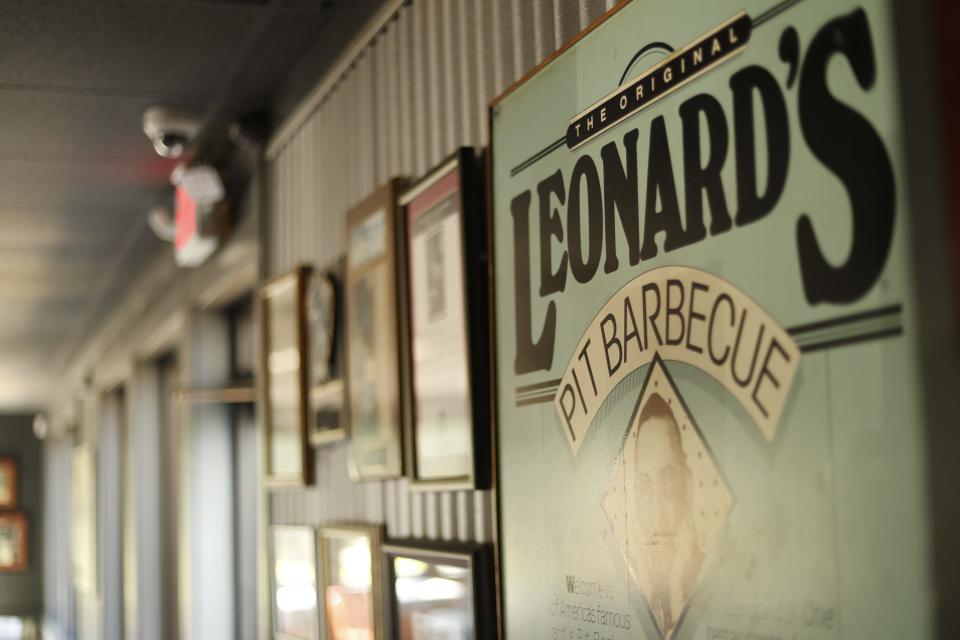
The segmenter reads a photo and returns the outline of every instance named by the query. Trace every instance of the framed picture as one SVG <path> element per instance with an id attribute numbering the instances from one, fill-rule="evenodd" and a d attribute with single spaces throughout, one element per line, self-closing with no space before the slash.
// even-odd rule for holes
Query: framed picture
<path id="1" fill-rule="evenodd" d="M 342 379 L 333 379 L 321 385 L 314 386 L 310 391 L 312 418 L 310 437 L 310 443 L 314 446 L 320 446 L 345 439 L 347 434 L 345 426 L 346 413 L 345 409 L 346 387 Z"/>
<path id="2" fill-rule="evenodd" d="M 402 314 L 400 310 L 396 221 L 397 183 L 395 179 L 378 190 L 349 213 L 347 218 L 346 319 L 348 415 L 351 446 L 351 475 L 357 480 L 396 477 L 403 473 L 402 425 L 405 417 L 402 391 L 404 386 L 400 352 Z"/>
<path id="3" fill-rule="evenodd" d="M 272 486 L 301 485 L 311 482 L 312 476 L 307 438 L 308 406 L 307 383 L 308 378 L 305 294 L 310 267 L 301 265 L 264 283 L 260 289 L 261 309 L 261 359 L 262 393 L 267 440 L 267 484 Z"/>
<path id="4" fill-rule="evenodd" d="M 0 456 L 0 509 L 12 509 L 17 506 L 18 478 L 18 469 L 16 459 L 12 456 Z"/>
<path id="5" fill-rule="evenodd" d="M 492 550 L 489 545 L 474 544 L 437 546 L 390 544 L 384 546 L 384 561 L 390 613 L 391 637 L 397 640 L 475 640 L 496 637 Z"/>
<path id="6" fill-rule="evenodd" d="M 318 599 L 317 544 L 316 531 L 311 527 L 275 525 L 271 527 L 272 550 L 273 618 L 273 637 L 277 640 L 317 640 L 320 636 L 320 623 Z"/>
<path id="7" fill-rule="evenodd" d="M 342 334 L 342 261 L 330 269 L 313 273 L 309 280 L 306 298 L 310 351 L 310 406 L 311 410 L 310 441 L 312 445 L 317 446 L 341 440 L 346 437 L 346 393 L 343 378 L 343 356 L 344 352 Z"/>
<path id="8" fill-rule="evenodd" d="M 0 573 L 8 573 L 25 572 L 28 568 L 28 559 L 29 537 L 27 518 L 23 512 L 5 512 L 0 514 Z"/>
<path id="9" fill-rule="evenodd" d="M 74 447 L 72 455 L 71 483 L 72 497 L 71 513 L 72 521 L 72 547 L 74 584 L 77 591 L 89 595 L 95 595 L 98 591 L 97 494 L 96 451 L 90 443 L 83 443 Z"/>
<path id="10" fill-rule="evenodd" d="M 486 258 L 486 225 L 477 157 L 472 149 L 464 147 L 401 196 L 403 210 L 405 275 L 407 285 L 411 396 L 410 474 L 414 484 L 442 485 L 446 488 L 487 488 L 490 481 L 490 457 L 489 348 Z"/>
<path id="11" fill-rule="evenodd" d="M 384 640 L 381 594 L 382 588 L 380 565 L 381 528 L 376 526 L 356 525 L 346 525 L 322 528 L 320 538 L 320 553 L 323 570 L 323 598 L 328 640 Z"/>

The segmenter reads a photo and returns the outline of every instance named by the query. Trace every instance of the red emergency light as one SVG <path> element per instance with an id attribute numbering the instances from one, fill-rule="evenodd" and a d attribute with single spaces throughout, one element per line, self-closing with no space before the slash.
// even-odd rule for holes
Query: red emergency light
<path id="1" fill-rule="evenodd" d="M 174 245 L 176 262 L 179 266 L 194 267 L 201 265 L 219 246 L 226 231 L 226 225 L 223 214 L 225 206 L 223 185 L 216 170 L 208 166 L 199 166 L 187 169 L 183 174 L 175 191 L 175 211 L 174 218 L 175 226 Z"/>

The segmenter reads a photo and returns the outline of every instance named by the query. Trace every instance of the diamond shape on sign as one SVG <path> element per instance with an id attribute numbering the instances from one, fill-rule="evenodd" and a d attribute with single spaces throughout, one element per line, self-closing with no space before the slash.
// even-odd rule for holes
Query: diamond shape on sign
<path id="1" fill-rule="evenodd" d="M 730 491 L 697 425 L 689 414 L 661 359 L 654 357 L 613 467 L 603 504 L 631 581 L 642 594 L 661 637 L 668 640 L 674 636 L 707 561 L 714 552 L 733 501 Z"/>

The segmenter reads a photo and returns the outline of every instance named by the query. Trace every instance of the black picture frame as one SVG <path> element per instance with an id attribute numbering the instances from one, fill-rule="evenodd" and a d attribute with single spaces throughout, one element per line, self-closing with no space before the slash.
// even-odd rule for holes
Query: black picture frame
<path id="1" fill-rule="evenodd" d="M 419 640 L 418 635 L 413 635 L 412 622 L 405 617 L 405 611 L 414 612 L 419 608 L 420 617 L 432 608 L 428 605 L 413 607 L 400 603 L 397 591 L 397 578 L 410 580 L 411 576 L 398 576 L 396 559 L 400 558 L 414 560 L 411 568 L 424 570 L 424 576 L 435 572 L 442 580 L 454 581 L 456 574 L 449 569 L 459 568 L 466 570 L 466 575 L 461 582 L 470 585 L 470 615 L 468 619 L 473 629 L 463 629 L 462 621 L 447 620 L 449 627 L 460 628 L 450 630 L 452 637 L 460 638 L 469 637 L 477 640 L 496 637 L 497 629 L 494 564 L 494 550 L 490 543 L 462 543 L 414 540 L 390 541 L 383 545 L 383 568 L 385 580 L 385 604 L 390 635 L 395 640 Z M 443 571 L 429 568 L 434 566 L 447 567 L 446 576 Z M 427 564 L 428 568 L 418 567 L 417 563 Z M 433 601 L 445 602 L 441 597 Z M 417 588 L 414 583 L 406 588 Z M 431 632 L 438 633 L 435 627 Z"/>
<path id="2" fill-rule="evenodd" d="M 462 147 L 404 192 L 400 199 L 405 308 L 405 348 L 408 388 L 407 466 L 412 488 L 433 490 L 487 489 L 491 483 L 491 367 L 492 349 L 489 323 L 487 217 L 483 185 L 483 163 L 474 148 Z M 469 432 L 460 437 L 469 447 L 461 462 L 430 459 L 428 438 L 450 437 L 447 415 L 461 413 L 466 422 L 461 428 Z M 458 362 L 446 377 L 438 370 L 462 345 L 462 362 Z M 435 388 L 433 394 L 425 393 L 425 380 L 440 380 L 454 388 L 454 394 Z M 416 354 L 429 353 L 429 343 L 434 342 L 432 361 Z M 462 309 L 449 308 L 459 299 Z M 458 403 L 460 393 L 464 394 L 465 406 Z M 440 445 L 437 451 L 451 449 Z M 431 287 L 431 279 L 440 283 Z M 418 378 L 418 369 L 426 374 Z"/>

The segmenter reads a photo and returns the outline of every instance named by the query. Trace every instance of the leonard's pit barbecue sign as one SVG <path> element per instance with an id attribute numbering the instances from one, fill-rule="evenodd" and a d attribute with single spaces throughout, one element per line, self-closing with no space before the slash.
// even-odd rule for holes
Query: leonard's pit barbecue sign
<path id="1" fill-rule="evenodd" d="M 710 639 L 923 637 L 930 634 L 922 464 L 921 403 L 918 393 L 908 243 L 912 216 L 907 203 L 891 7 L 879 0 L 705 2 L 689 0 L 637 0 L 619 9 L 492 106 L 500 534 L 506 638 L 568 640 L 699 638 Z"/>

